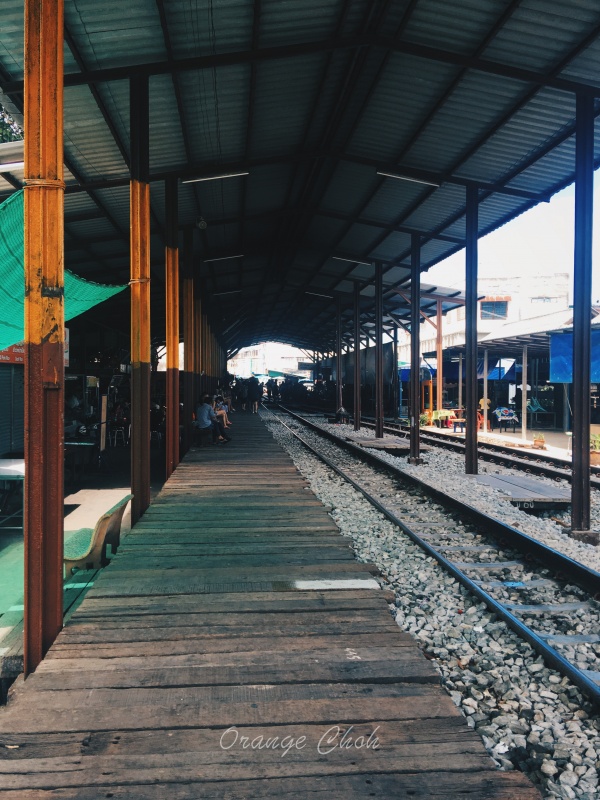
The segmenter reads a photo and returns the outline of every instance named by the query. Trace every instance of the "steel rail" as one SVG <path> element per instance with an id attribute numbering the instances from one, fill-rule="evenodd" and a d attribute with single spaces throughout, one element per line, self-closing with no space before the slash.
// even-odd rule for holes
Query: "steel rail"
<path id="1" fill-rule="evenodd" d="M 548 665 L 567 677 L 596 704 L 600 705 L 600 686 L 589 678 L 470 578 L 422 538 L 335 464 L 279 419 L 281 424 L 312 453 L 348 482 L 388 519 L 399 528 L 468 590 L 480 599 L 516 633 L 530 644 L 535 651 L 542 655 Z M 284 407 L 280 406 L 282 411 L 342 448 L 350 450 L 360 460 L 369 462 L 378 467 L 383 468 L 419 486 L 442 504 L 449 504 L 478 521 L 482 522 L 501 532 L 518 535 L 513 540 L 522 542 L 521 550 L 536 557 L 539 562 L 564 575 L 568 573 L 579 575 L 576 582 L 595 595 L 600 591 L 600 574 L 586 567 L 509 526 L 431 487 L 394 467 L 378 457 L 328 432 Z M 563 570 L 556 569 L 556 563 L 562 563 Z"/>
<path id="2" fill-rule="evenodd" d="M 503 446 L 490 443 L 478 445 L 478 455 L 484 461 L 527 471 L 555 479 L 571 482 L 572 478 L 570 464 L 561 462 L 551 456 L 539 453 L 534 460 L 516 453 L 507 453 Z M 464 453 L 465 445 L 460 441 L 456 441 L 449 437 L 442 434 L 438 435 L 434 432 L 429 431 L 420 435 L 423 443 L 441 447 L 458 452 Z M 590 482 L 592 487 L 600 490 L 600 470 L 592 468 L 590 473 L 599 477 L 591 477 Z M 393 428 L 388 425 L 384 426 L 384 431 L 392 435 L 402 433 L 408 433 L 408 429 L 401 427 Z M 373 423 L 363 417 L 361 425 L 370 429 L 374 427 Z"/>

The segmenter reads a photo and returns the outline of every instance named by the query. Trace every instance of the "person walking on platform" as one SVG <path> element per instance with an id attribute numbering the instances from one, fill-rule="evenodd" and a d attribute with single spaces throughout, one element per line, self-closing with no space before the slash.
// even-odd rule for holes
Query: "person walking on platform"
<path id="1" fill-rule="evenodd" d="M 263 395 L 263 387 L 255 376 L 249 379 L 248 388 L 248 399 L 251 405 L 251 409 L 252 413 L 258 413 L 258 405 Z"/>

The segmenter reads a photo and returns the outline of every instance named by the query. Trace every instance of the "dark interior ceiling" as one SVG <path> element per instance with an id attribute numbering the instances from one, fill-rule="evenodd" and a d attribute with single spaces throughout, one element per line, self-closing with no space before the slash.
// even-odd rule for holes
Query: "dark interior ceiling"
<path id="1" fill-rule="evenodd" d="M 153 336 L 163 338 L 165 179 L 174 176 L 184 180 L 226 173 L 249 173 L 225 179 L 179 184 L 179 226 L 194 226 L 194 270 L 201 280 L 212 322 L 229 352 L 262 340 L 280 340 L 311 349 L 330 350 L 334 341 L 336 296 L 350 308 L 354 281 L 361 281 L 365 323 L 373 302 L 373 259 L 384 263 L 386 321 L 393 325 L 392 308 L 405 319 L 392 288 L 408 284 L 411 234 L 421 235 L 423 270 L 465 246 L 465 186 L 479 185 L 479 235 L 492 231 L 574 180 L 575 94 L 582 91 L 600 97 L 600 4 L 593 0 L 271 0 L 65 0 L 65 220 L 66 266 L 79 275 L 102 282 L 127 282 L 129 274 L 129 76 L 142 73 L 150 77 Z M 18 117 L 22 104 L 23 50 L 23 0 L 3 0 L 0 12 L 0 99 Z M 0 196 L 19 186 L 23 170 L 1 170 Z M 114 299 L 111 315 L 125 311 L 126 298 Z M 378 175 L 378 171 L 404 176 L 404 180 Z M 204 231 L 194 225 L 200 217 L 207 222 Z"/>

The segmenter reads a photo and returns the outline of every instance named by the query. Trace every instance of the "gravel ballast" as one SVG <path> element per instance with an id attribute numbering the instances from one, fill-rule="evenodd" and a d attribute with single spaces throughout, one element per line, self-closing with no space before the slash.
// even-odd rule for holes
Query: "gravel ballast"
<path id="1" fill-rule="evenodd" d="M 262 417 L 309 482 L 314 493 L 327 505 L 342 534 L 352 539 L 358 560 L 377 564 L 388 585 L 396 592 L 396 600 L 391 609 L 399 626 L 413 635 L 439 671 L 444 686 L 467 719 L 468 724 L 480 733 L 487 749 L 501 769 L 521 769 L 541 788 L 545 798 L 578 798 L 599 800 L 598 775 L 600 768 L 600 715 L 567 679 L 545 667 L 541 658 L 441 567 L 352 488 L 308 451 L 269 413 Z M 533 536 L 525 526 L 542 528 L 537 538 L 548 536 L 554 547 L 598 570 L 600 564 L 593 547 L 568 540 L 553 521 L 533 518 L 513 507 L 487 487 L 478 487 L 473 497 L 460 498 L 499 518 L 498 505 L 507 504 L 505 520 Z M 378 453 L 399 462 L 402 469 L 414 469 L 422 480 L 429 479 L 438 488 L 455 486 L 459 468 L 453 453 L 427 453 L 427 467 L 409 467 L 405 460 Z M 335 434 L 351 435 L 349 426 L 330 426 Z M 415 515 L 423 515 L 422 500 L 414 497 Z M 361 431 L 361 439 L 369 435 L 369 431 Z"/>

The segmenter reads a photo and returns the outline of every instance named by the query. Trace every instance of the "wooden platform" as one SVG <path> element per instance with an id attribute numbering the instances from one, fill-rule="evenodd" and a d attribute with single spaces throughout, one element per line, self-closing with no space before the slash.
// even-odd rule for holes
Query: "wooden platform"
<path id="1" fill-rule="evenodd" d="M 487 485 L 499 490 L 503 494 L 507 496 L 512 504 L 525 509 L 540 509 L 565 508 L 571 504 L 571 491 L 554 485 L 550 485 L 542 480 L 531 477 L 518 475 L 494 475 L 484 474 L 475 476 L 464 476 L 468 479 L 475 479 L 480 485 Z"/>
<path id="2" fill-rule="evenodd" d="M 276 445 L 258 416 L 235 414 L 232 443 L 190 452 L 140 522 L 124 540 L 115 560 L 102 572 L 34 675 L 14 687 L 8 707 L 0 710 L 0 783 L 6 800 L 88 800 L 109 797 L 133 800 L 263 799 L 412 798 L 535 800 L 540 795 L 519 772 L 499 772 L 440 685 L 438 675 L 408 635 L 400 631 L 388 611 L 388 594 L 380 590 L 367 564 L 359 564 L 322 504 L 314 496 L 285 453 Z"/>

